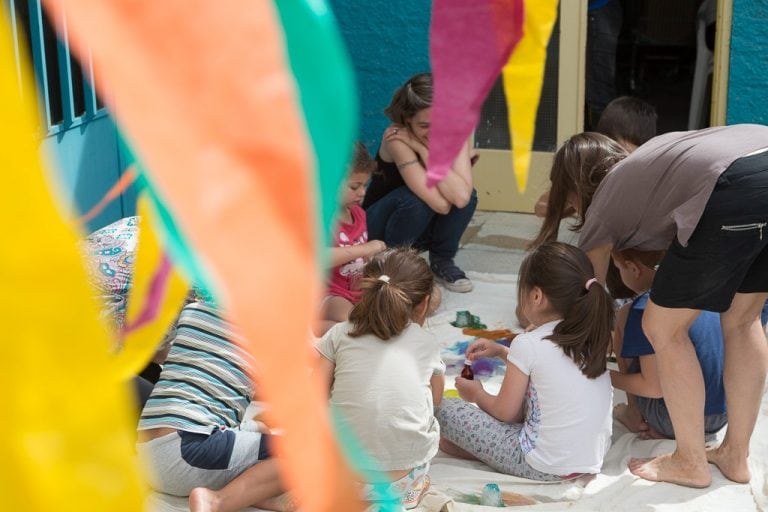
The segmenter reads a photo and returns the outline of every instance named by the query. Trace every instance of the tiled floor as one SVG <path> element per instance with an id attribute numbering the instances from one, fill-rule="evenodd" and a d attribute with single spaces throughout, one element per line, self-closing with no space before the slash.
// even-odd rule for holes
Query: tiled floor
<path id="1" fill-rule="evenodd" d="M 542 221 L 531 214 L 483 211 L 477 211 L 463 236 L 459 252 L 456 257 L 456 262 L 462 269 L 490 273 L 503 273 L 516 274 L 525 255 L 525 247 L 537 234 Z M 576 235 L 563 226 L 560 231 L 560 241 L 575 242 Z"/>

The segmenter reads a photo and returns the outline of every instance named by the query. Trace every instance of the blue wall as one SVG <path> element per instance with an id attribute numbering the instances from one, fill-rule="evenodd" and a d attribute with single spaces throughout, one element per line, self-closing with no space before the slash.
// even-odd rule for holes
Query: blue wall
<path id="1" fill-rule="evenodd" d="M 728 93 L 727 124 L 748 122 L 768 125 L 768 104 L 765 99 L 768 88 L 768 9 L 766 9 L 766 0 L 733 0 L 733 18 Z"/>
<path id="2" fill-rule="evenodd" d="M 429 71 L 428 42 L 431 0 L 390 0 L 386 2 L 365 2 L 358 0 L 329 0 L 354 65 L 359 95 L 359 107 L 361 115 L 359 139 L 367 145 L 372 154 L 377 150 L 382 132 L 389 123 L 383 112 L 396 88 L 412 75 L 424 71 Z"/>

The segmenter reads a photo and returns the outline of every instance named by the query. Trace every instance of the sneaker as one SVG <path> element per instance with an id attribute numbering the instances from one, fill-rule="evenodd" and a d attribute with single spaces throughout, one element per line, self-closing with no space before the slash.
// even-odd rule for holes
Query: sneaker
<path id="1" fill-rule="evenodd" d="M 431 269 L 435 276 L 443 285 L 448 290 L 461 293 L 469 292 L 473 290 L 473 283 L 467 278 L 465 273 L 456 265 L 452 259 L 446 259 L 444 260 L 435 260 L 431 262 Z"/>

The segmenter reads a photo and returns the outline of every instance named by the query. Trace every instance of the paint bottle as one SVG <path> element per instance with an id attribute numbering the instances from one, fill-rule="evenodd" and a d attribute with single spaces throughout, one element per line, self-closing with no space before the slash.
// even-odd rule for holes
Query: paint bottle
<path id="1" fill-rule="evenodd" d="M 472 369 L 471 362 L 469 359 L 465 359 L 464 366 L 461 372 L 460 376 L 465 379 L 470 380 L 474 380 L 474 374 Z"/>
<path id="2" fill-rule="evenodd" d="M 491 507 L 504 507 L 504 502 L 503 502 L 500 489 L 498 485 L 494 483 L 489 483 L 484 486 L 482 491 L 480 501 L 480 505 Z"/>

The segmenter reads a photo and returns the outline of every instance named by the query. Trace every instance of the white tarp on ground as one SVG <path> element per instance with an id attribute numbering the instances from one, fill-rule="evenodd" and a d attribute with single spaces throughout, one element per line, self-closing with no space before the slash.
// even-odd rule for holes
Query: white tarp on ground
<path id="1" fill-rule="evenodd" d="M 639 511 L 768 511 L 768 394 L 765 394 L 751 446 L 750 465 L 753 475 L 750 485 L 735 484 L 727 480 L 712 465 L 713 483 L 708 489 L 691 489 L 665 483 L 652 483 L 635 478 L 627 469 L 628 459 L 635 457 L 647 457 L 673 451 L 675 441 L 663 440 L 640 441 L 619 423 L 614 421 L 613 445 L 606 458 L 601 474 L 589 479 L 580 479 L 565 483 L 543 484 L 496 473 L 482 463 L 460 460 L 440 454 L 433 460 L 430 471 L 432 489 L 417 511 L 489 511 L 497 509 L 469 503 L 474 495 L 478 497 L 485 483 L 497 483 L 504 493 L 516 493 L 522 499 L 533 500 L 535 504 L 514 507 L 518 510 L 557 511 L 564 510 L 593 511 L 598 510 Z M 468 272 L 475 285 L 474 291 L 467 294 L 444 292 L 443 303 L 435 315 L 427 320 L 427 327 L 437 335 L 445 347 L 470 338 L 450 324 L 458 310 L 468 310 L 479 316 L 489 329 L 508 328 L 519 331 L 514 315 L 517 277 L 512 275 L 493 275 Z M 164 512 L 187 510 L 185 499 L 154 495 L 151 499 L 149 509 Z M 487 388 L 498 388 L 500 378 L 490 378 Z M 617 392 L 614 401 L 624 401 L 623 393 Z M 446 385 L 453 387 L 453 378 L 449 375 Z"/>

